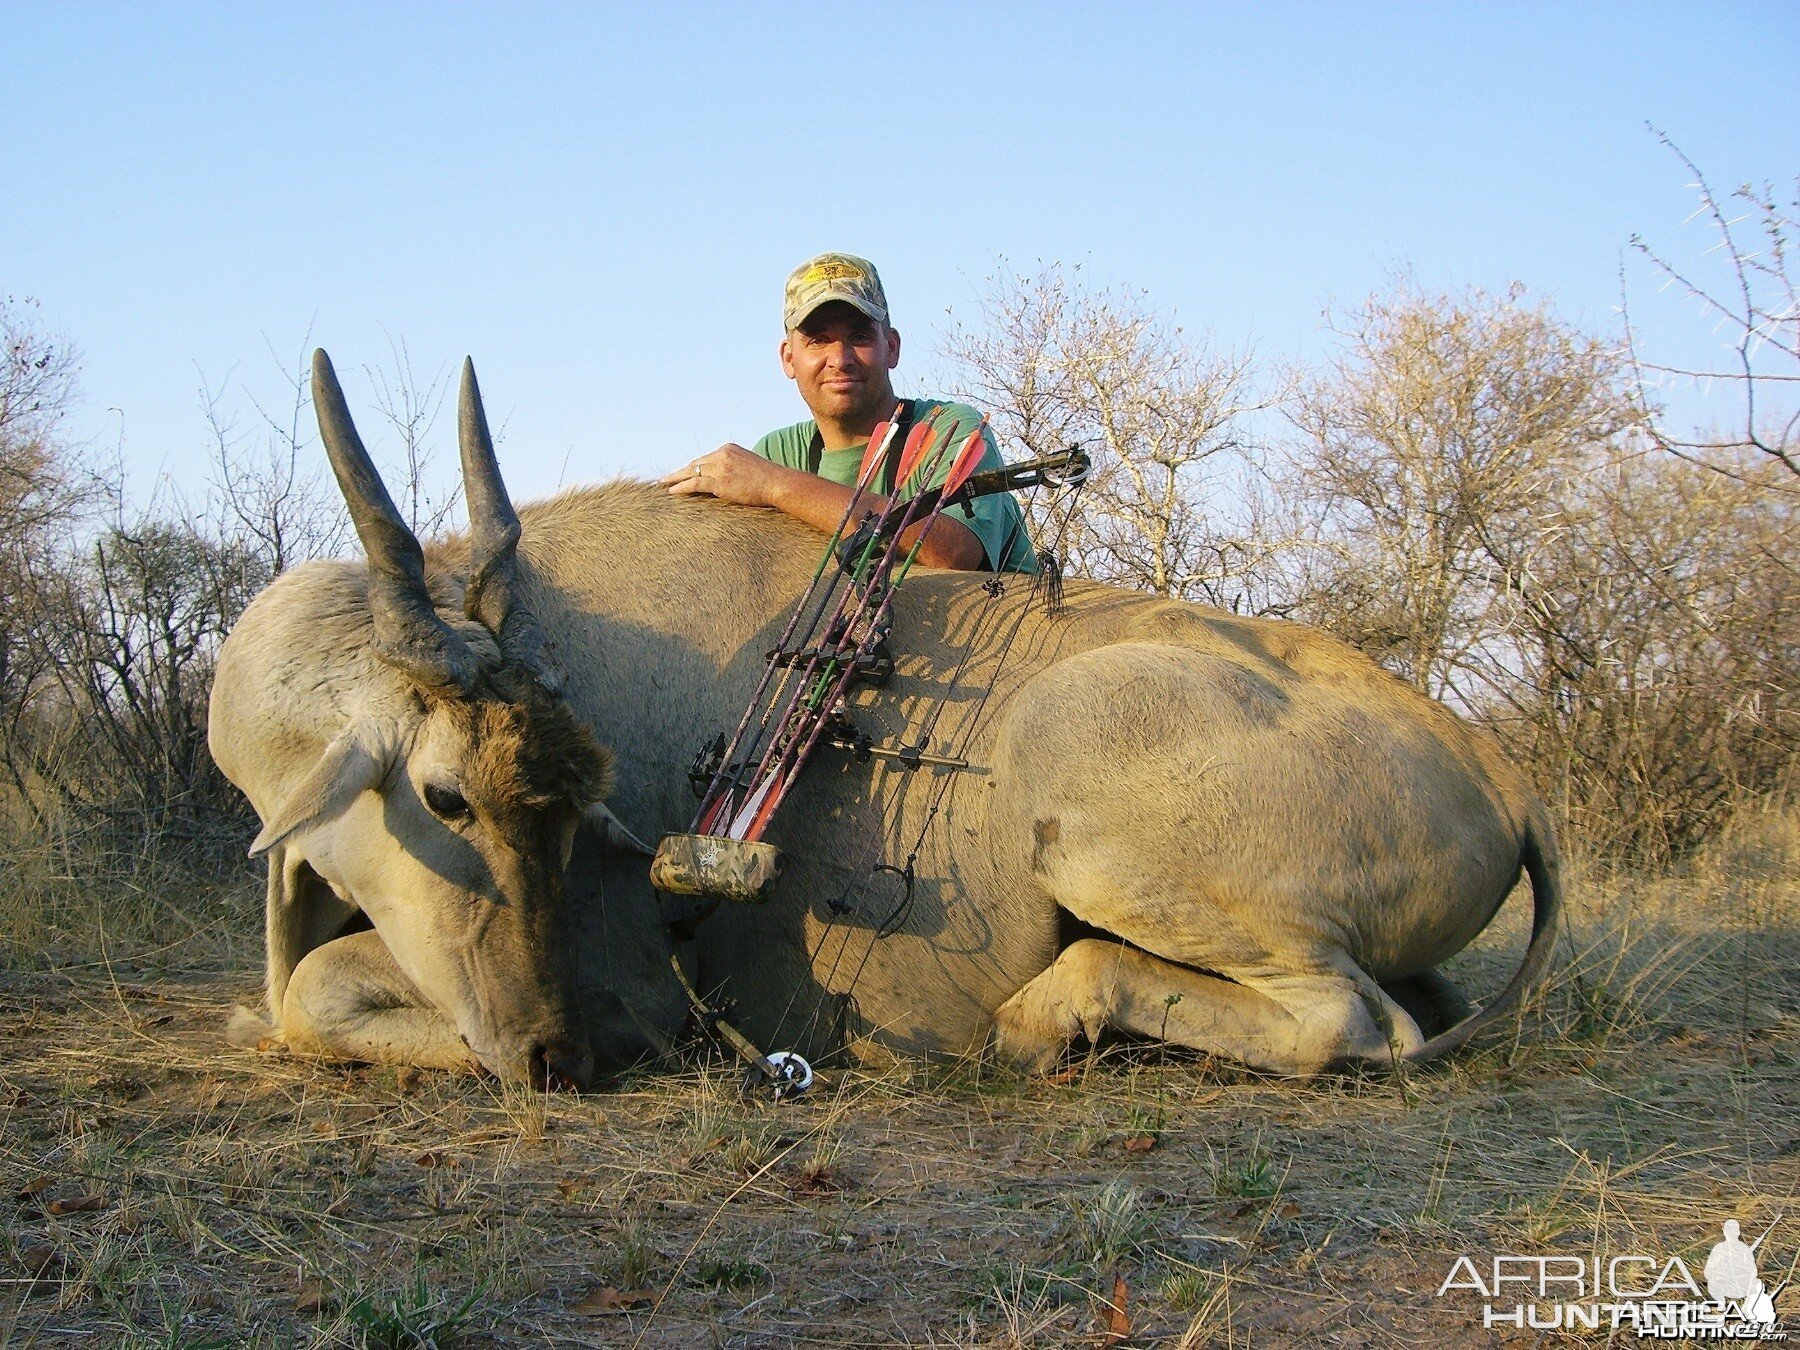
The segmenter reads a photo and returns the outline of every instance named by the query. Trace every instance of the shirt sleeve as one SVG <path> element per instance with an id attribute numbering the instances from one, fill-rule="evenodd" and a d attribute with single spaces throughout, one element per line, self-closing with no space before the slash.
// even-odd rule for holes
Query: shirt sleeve
<path id="1" fill-rule="evenodd" d="M 1019 504 L 1011 492 L 992 493 L 945 509 L 945 515 L 968 527 L 982 543 L 988 570 L 1038 571 Z M 925 414 L 940 433 L 933 449 L 943 448 L 943 454 L 928 453 L 925 464 L 914 470 L 905 487 L 912 494 L 940 485 L 947 478 L 958 452 L 972 431 L 980 426 L 983 446 L 975 474 L 1005 467 L 992 431 L 973 408 L 958 404 L 939 404 Z"/>
<path id="2" fill-rule="evenodd" d="M 771 431 L 762 437 L 751 447 L 752 452 L 767 460 L 790 468 L 807 469 L 807 451 L 810 447 L 815 424 L 809 421 Z"/>

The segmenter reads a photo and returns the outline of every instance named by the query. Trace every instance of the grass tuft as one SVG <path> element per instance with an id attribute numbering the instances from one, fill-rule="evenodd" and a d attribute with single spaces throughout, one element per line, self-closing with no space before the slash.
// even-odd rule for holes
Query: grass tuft
<path id="1" fill-rule="evenodd" d="M 416 1265 L 411 1280 L 396 1292 L 381 1294 L 356 1292 L 344 1301 L 344 1316 L 366 1350 L 450 1350 L 470 1327 L 473 1313 L 485 1290 L 481 1285 L 453 1306 L 446 1297 L 433 1291 L 422 1263 Z"/>
<path id="2" fill-rule="evenodd" d="M 1155 1216 L 1145 1202 L 1142 1189 L 1122 1179 L 1116 1179 L 1089 1194 L 1067 1199 L 1068 1212 L 1061 1229 L 1062 1244 L 1078 1261 L 1106 1268 L 1125 1258 L 1138 1256 L 1151 1245 L 1155 1232 Z"/>

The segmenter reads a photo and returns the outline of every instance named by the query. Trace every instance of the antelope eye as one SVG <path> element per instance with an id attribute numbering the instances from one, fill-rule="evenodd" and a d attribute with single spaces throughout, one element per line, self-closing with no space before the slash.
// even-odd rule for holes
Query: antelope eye
<path id="1" fill-rule="evenodd" d="M 469 805 L 461 793 L 453 788 L 429 781 L 425 786 L 423 794 L 426 805 L 435 814 L 447 820 L 466 819 L 471 813 Z"/>

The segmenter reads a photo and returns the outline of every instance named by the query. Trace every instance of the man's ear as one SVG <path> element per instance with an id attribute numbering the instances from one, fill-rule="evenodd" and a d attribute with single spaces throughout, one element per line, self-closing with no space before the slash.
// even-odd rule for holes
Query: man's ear
<path id="1" fill-rule="evenodd" d="M 886 369 L 892 370 L 898 367 L 901 348 L 901 337 L 898 331 L 889 326 L 887 330 L 889 340 L 886 364 Z"/>
<path id="2" fill-rule="evenodd" d="M 785 335 L 779 346 L 779 358 L 783 372 L 790 379 L 797 379 L 797 372 L 793 363 L 791 339 Z"/>
<path id="3" fill-rule="evenodd" d="M 294 835 L 338 817 L 363 791 L 375 788 L 387 776 L 392 754 L 370 748 L 370 743 L 378 740 L 359 724 L 353 724 L 328 744 L 320 759 L 264 825 L 250 847 L 249 856 L 255 858 Z"/>

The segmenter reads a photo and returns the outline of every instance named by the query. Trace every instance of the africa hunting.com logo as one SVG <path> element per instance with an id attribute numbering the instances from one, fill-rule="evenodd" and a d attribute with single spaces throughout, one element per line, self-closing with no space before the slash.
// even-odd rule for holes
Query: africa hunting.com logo
<path id="1" fill-rule="evenodd" d="M 1485 1267 L 1469 1255 L 1458 1256 L 1436 1294 L 1440 1299 L 1462 1289 L 1482 1297 L 1483 1328 L 1512 1327 L 1547 1331 L 1614 1330 L 1630 1327 L 1642 1338 L 1679 1339 L 1786 1340 L 1787 1332 L 1779 1328 L 1775 1300 L 1788 1288 L 1787 1278 L 1771 1289 L 1758 1273 L 1757 1250 L 1781 1218 L 1779 1214 L 1754 1242 L 1745 1243 L 1735 1218 L 1722 1224 L 1722 1240 L 1714 1244 L 1703 1267 L 1704 1291 L 1680 1256 L 1662 1260 L 1638 1253 L 1610 1257 L 1493 1255 Z"/>

